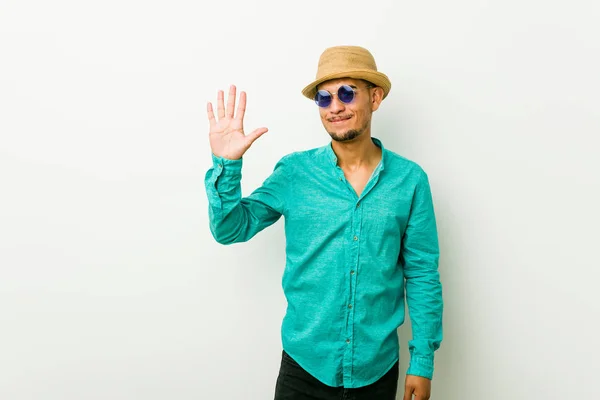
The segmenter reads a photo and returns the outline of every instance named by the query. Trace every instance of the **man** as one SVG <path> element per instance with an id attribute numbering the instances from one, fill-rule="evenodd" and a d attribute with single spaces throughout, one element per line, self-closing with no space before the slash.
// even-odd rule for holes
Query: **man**
<path id="1" fill-rule="evenodd" d="M 218 94 L 216 119 L 210 102 L 207 106 L 213 164 L 206 174 L 205 185 L 209 202 L 210 229 L 215 239 L 222 244 L 245 242 L 284 215 L 286 240 L 286 265 L 281 282 L 288 305 L 281 330 L 283 348 L 280 370 L 275 389 L 275 400 L 318 399 L 394 400 L 396 395 L 399 372 L 399 347 L 397 329 L 404 322 L 406 298 L 412 323 L 413 337 L 408 344 L 411 358 L 405 381 L 404 400 L 428 400 L 430 395 L 435 353 L 442 340 L 442 290 L 438 270 L 439 249 L 432 198 L 427 175 L 419 165 L 385 148 L 380 140 L 371 136 L 371 118 L 392 87 L 387 75 L 378 71 L 372 54 L 364 48 L 355 46 L 337 46 L 325 50 L 320 57 L 316 79 L 301 92 L 317 104 L 323 126 L 333 140 L 323 147 L 291 153 L 281 158 L 268 178 L 249 196 L 242 198 L 240 185 L 242 157 L 254 141 L 268 131 L 261 127 L 246 135 L 242 127 L 247 95 L 242 91 L 235 116 L 236 87 L 231 86 L 226 109 L 222 90 Z"/>

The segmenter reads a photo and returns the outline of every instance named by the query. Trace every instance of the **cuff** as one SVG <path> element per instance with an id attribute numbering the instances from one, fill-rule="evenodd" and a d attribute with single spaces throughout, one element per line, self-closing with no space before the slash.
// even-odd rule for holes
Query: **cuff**
<path id="1" fill-rule="evenodd" d="M 411 359 L 408 370 L 407 371 L 407 375 L 412 375 L 419 376 L 427 378 L 431 380 L 433 377 L 434 366 L 434 362 L 433 358 L 421 357 L 416 357 Z"/>
<path id="2" fill-rule="evenodd" d="M 213 166 L 218 175 L 224 174 L 225 175 L 233 175 L 241 173 L 242 166 L 243 162 L 243 158 L 237 159 L 238 160 L 233 160 L 222 157 L 217 156 L 211 153 L 212 156 Z"/>

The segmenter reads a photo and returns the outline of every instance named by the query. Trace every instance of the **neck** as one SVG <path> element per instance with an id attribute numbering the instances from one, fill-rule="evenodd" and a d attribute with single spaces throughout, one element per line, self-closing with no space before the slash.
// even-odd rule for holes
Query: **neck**
<path id="1" fill-rule="evenodd" d="M 381 149 L 372 141 L 370 132 L 365 132 L 351 141 L 339 142 L 332 139 L 332 148 L 336 155 L 338 160 L 338 165 L 342 168 L 350 171 L 354 171 L 364 167 L 369 167 L 378 164 L 381 158 Z"/>

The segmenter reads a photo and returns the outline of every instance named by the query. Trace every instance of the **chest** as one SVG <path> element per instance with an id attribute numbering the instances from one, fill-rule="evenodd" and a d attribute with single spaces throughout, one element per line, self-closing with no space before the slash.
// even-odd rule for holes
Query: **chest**
<path id="1" fill-rule="evenodd" d="M 346 179 L 355 191 L 357 196 L 360 197 L 371 177 L 373 172 L 373 168 L 369 170 L 363 170 L 352 173 L 345 171 L 344 172 Z"/>

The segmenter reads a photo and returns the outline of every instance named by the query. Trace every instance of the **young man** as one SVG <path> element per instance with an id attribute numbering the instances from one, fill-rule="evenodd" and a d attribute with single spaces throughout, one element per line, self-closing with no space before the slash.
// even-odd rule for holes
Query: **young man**
<path id="1" fill-rule="evenodd" d="M 427 175 L 419 165 L 385 148 L 380 140 L 371 136 L 371 118 L 391 89 L 389 78 L 378 70 L 369 50 L 355 46 L 337 46 L 325 50 L 319 60 L 316 80 L 305 87 L 302 93 L 317 104 L 323 126 L 333 140 L 325 146 L 289 154 L 281 158 L 263 185 L 242 199 L 240 186 L 242 157 L 254 141 L 266 132 L 267 128 L 259 128 L 248 134 L 242 129 L 247 95 L 242 91 L 235 116 L 236 87 L 231 86 L 226 109 L 222 90 L 218 94 L 216 119 L 210 102 L 207 107 L 213 164 L 206 174 L 205 185 L 209 202 L 210 229 L 216 241 L 223 244 L 247 241 L 283 216 L 285 220 L 286 262 L 282 283 L 288 306 L 281 328 L 283 349 L 280 370 L 275 389 L 275 399 L 337 399 L 394 400 L 397 393 L 399 349 L 397 329 L 404 321 L 406 295 L 414 336 L 408 344 L 411 357 L 405 381 L 404 400 L 429 400 L 434 366 L 434 354 L 442 340 L 442 290 L 438 270 L 439 249 L 433 203 Z"/>

